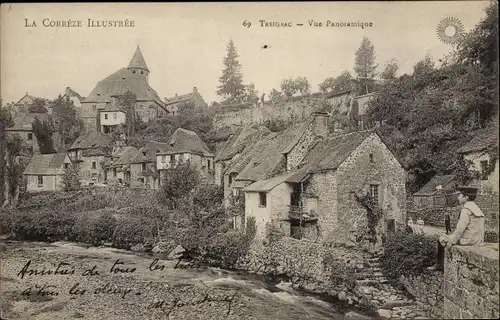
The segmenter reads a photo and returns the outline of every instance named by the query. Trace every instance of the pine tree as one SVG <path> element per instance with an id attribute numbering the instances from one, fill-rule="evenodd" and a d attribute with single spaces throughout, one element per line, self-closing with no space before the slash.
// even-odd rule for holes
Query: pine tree
<path id="1" fill-rule="evenodd" d="M 375 64 L 375 52 L 374 47 L 371 42 L 367 37 L 364 37 L 359 48 L 355 54 L 355 63 L 354 70 L 359 78 L 361 78 L 365 84 L 366 93 L 368 93 L 368 80 L 374 78 L 378 65 Z"/>
<path id="2" fill-rule="evenodd" d="M 220 84 L 217 88 L 217 94 L 223 98 L 223 104 L 236 103 L 241 103 L 244 97 L 245 91 L 245 86 L 242 79 L 241 66 L 238 60 L 239 55 L 237 53 L 236 49 L 232 40 L 231 39 L 227 47 L 227 55 L 223 58 L 223 63 L 225 67 L 219 80 Z"/>

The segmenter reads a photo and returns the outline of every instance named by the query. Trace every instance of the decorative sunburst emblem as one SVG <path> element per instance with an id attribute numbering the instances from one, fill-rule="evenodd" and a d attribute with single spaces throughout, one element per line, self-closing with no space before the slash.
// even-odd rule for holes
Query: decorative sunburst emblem
<path id="1" fill-rule="evenodd" d="M 452 45 L 456 44 L 463 34 L 464 32 L 464 28 L 462 22 L 456 18 L 452 17 L 447 17 L 442 20 L 436 28 L 436 32 L 439 39 L 445 44 Z"/>

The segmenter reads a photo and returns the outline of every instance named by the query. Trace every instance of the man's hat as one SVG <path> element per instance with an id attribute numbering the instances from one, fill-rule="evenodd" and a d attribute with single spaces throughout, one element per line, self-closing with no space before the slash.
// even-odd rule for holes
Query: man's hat
<path id="1" fill-rule="evenodd" d="M 455 189 L 458 189 L 456 190 L 466 196 L 473 196 L 477 195 L 478 189 L 479 188 L 468 186 L 459 186 Z"/>

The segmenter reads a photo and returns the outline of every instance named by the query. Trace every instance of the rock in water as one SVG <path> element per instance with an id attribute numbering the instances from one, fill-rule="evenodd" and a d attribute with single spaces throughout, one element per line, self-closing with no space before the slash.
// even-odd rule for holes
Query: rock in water
<path id="1" fill-rule="evenodd" d="M 342 292 L 338 293 L 338 296 L 337 296 L 339 300 L 344 301 L 347 299 L 346 294 L 344 291 L 340 291 Z"/>
<path id="2" fill-rule="evenodd" d="M 168 256 L 168 259 L 172 259 L 173 260 L 181 258 L 185 250 L 181 245 L 179 245 L 171 251 Z"/>
<path id="3" fill-rule="evenodd" d="M 378 309 L 377 311 L 378 315 L 382 318 L 386 318 L 387 319 L 391 318 L 392 314 L 390 310 L 384 309 Z"/>

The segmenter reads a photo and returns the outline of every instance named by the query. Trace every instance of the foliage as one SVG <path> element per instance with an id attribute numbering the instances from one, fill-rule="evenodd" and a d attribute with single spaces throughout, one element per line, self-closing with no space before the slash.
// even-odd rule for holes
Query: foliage
<path id="1" fill-rule="evenodd" d="M 12 229 L 11 224 L 12 226 L 12 220 L 15 213 L 14 212 L 15 209 L 6 208 L 0 207 L 0 235 L 4 235 L 10 233 Z"/>
<path id="2" fill-rule="evenodd" d="M 375 76 L 378 65 L 375 64 L 375 52 L 374 47 L 371 42 L 367 37 L 363 37 L 361 44 L 359 48 L 355 54 L 355 61 L 354 70 L 359 78 L 363 79 L 365 81 L 374 77 Z M 366 93 L 368 93 L 368 88 L 365 84 L 366 88 Z"/>
<path id="3" fill-rule="evenodd" d="M 184 162 L 180 161 L 175 167 L 164 170 L 164 177 L 158 195 L 158 200 L 172 209 L 178 208 L 181 201 L 187 197 L 199 183 L 201 178 L 197 170 L 188 162 Z"/>
<path id="4" fill-rule="evenodd" d="M 119 105 L 125 110 L 126 118 L 126 123 L 125 123 L 127 131 L 127 137 L 131 137 L 136 131 L 136 126 L 139 126 L 140 122 L 137 120 L 138 116 L 135 111 L 135 107 L 137 99 L 137 96 L 129 90 L 122 95 L 118 95 L 117 98 Z"/>
<path id="5" fill-rule="evenodd" d="M 282 100 L 283 98 L 283 93 L 273 88 L 270 92 L 269 94 L 269 98 L 272 103 L 276 103 Z"/>
<path id="6" fill-rule="evenodd" d="M 259 99 L 258 92 L 256 89 L 254 84 L 252 83 L 245 87 L 244 99 L 244 103 L 250 104 L 252 105 L 259 102 Z"/>
<path id="7" fill-rule="evenodd" d="M 51 102 L 52 112 L 56 124 L 57 132 L 61 135 L 64 146 L 69 146 L 75 141 L 79 134 L 83 129 L 83 121 L 78 117 L 76 109 L 72 100 L 70 100 L 68 96 L 64 97 L 60 95 Z"/>
<path id="8" fill-rule="evenodd" d="M 287 97 L 291 97 L 298 92 L 303 96 L 310 93 L 311 86 L 307 79 L 304 77 L 299 77 L 295 79 L 290 78 L 282 80 L 280 87 L 283 92 Z"/>
<path id="9" fill-rule="evenodd" d="M 91 211 L 103 209 L 109 206 L 109 199 L 105 193 L 96 193 L 94 194 L 89 194 L 79 197 L 72 202 L 66 205 L 66 209 L 73 212 L 86 211 Z"/>
<path id="10" fill-rule="evenodd" d="M 206 210 L 217 206 L 221 206 L 223 202 L 224 194 L 224 190 L 222 186 L 218 186 L 213 184 L 200 184 L 195 187 L 193 197 L 193 205 L 197 208 L 204 209 Z"/>
<path id="11" fill-rule="evenodd" d="M 413 68 L 414 69 L 413 76 L 423 76 L 423 75 L 431 73 L 434 69 L 434 61 L 433 63 L 432 58 L 430 55 L 426 55 L 426 57 L 422 60 L 416 63 Z"/>
<path id="12" fill-rule="evenodd" d="M 367 240 L 372 243 L 376 243 L 377 239 L 376 237 L 377 233 L 377 227 L 383 214 L 381 207 L 377 204 L 376 204 L 371 196 L 367 194 L 360 195 L 354 194 L 356 201 L 360 204 L 366 209 L 367 215 L 367 228 L 366 233 L 362 236 Z"/>
<path id="13" fill-rule="evenodd" d="M 115 247 L 127 249 L 137 244 L 144 244 L 151 243 L 155 236 L 156 232 L 157 224 L 155 220 L 148 217 L 133 217 L 127 216 L 118 220 L 112 236 L 112 242 Z"/>
<path id="14" fill-rule="evenodd" d="M 484 239 L 485 243 L 498 243 L 499 241 L 499 236 L 498 231 L 486 231 L 484 235 Z"/>
<path id="15" fill-rule="evenodd" d="M 399 232 L 388 236 L 384 249 L 384 252 L 380 259 L 383 273 L 389 278 L 393 279 L 397 279 L 402 275 L 407 276 L 420 274 L 427 267 L 431 265 L 435 262 L 435 258 L 437 247 L 437 240 L 433 238 L 427 238 L 426 236 L 411 233 Z"/>
<path id="16" fill-rule="evenodd" d="M 45 121 L 40 121 L 36 116 L 33 122 L 32 127 L 33 133 L 36 137 L 39 148 L 41 154 L 50 154 L 56 152 L 53 146 L 53 139 L 52 141 L 53 130 L 52 126 L 49 122 Z"/>
<path id="17" fill-rule="evenodd" d="M 342 92 L 353 89 L 352 83 L 353 78 L 350 72 L 346 70 L 345 69 L 339 76 L 335 78 L 334 91 L 337 92 Z"/>
<path id="18" fill-rule="evenodd" d="M 399 68 L 399 66 L 396 60 L 394 59 L 392 59 L 392 60 L 388 62 L 384 68 L 383 72 L 381 74 L 381 78 L 387 80 L 392 80 L 396 78 L 396 74 Z"/>
<path id="19" fill-rule="evenodd" d="M 225 67 L 219 80 L 219 85 L 217 88 L 217 94 L 223 98 L 224 104 L 237 103 L 241 103 L 243 99 L 245 92 L 245 87 L 242 80 L 241 66 L 238 60 L 239 56 L 232 40 L 230 40 L 227 49 L 227 55 L 223 58 L 223 63 Z"/>
<path id="20" fill-rule="evenodd" d="M 78 215 L 75 223 L 72 228 L 72 233 L 75 241 L 83 242 L 94 246 L 98 246 L 105 242 L 109 242 L 113 240 L 113 235 L 117 222 L 110 211 L 103 212 L 94 213 L 90 212 Z"/>
<path id="21" fill-rule="evenodd" d="M 6 200 L 5 195 L 5 191 L 7 175 L 7 165 L 6 161 L 7 145 L 7 133 L 6 129 L 10 127 L 14 124 L 11 114 L 6 106 L 4 106 L 0 98 L 0 206 L 2 206 Z"/>
<path id="22" fill-rule="evenodd" d="M 324 267 L 327 272 L 328 279 L 331 285 L 335 287 L 342 286 L 346 286 L 347 290 L 352 290 L 356 286 L 357 272 L 356 268 L 350 264 L 338 259 L 340 258 L 332 252 L 327 250 L 323 258 L 323 263 Z"/>
<path id="23" fill-rule="evenodd" d="M 285 121 L 280 119 L 277 119 L 273 120 L 269 119 L 265 121 L 264 121 L 263 125 L 268 128 L 271 132 L 278 132 L 283 130 L 287 128 L 289 125 L 290 124 Z"/>
<path id="24" fill-rule="evenodd" d="M 327 77 L 323 82 L 319 84 L 319 90 L 322 92 L 333 92 L 335 88 L 335 79 L 332 77 Z"/>
<path id="25" fill-rule="evenodd" d="M 277 242 L 285 236 L 281 229 L 274 223 L 267 222 L 269 223 L 266 223 L 266 239 L 270 245 Z"/>
<path id="26" fill-rule="evenodd" d="M 302 96 L 306 95 L 310 93 L 311 86 L 308 80 L 304 77 L 297 77 L 299 78 L 295 79 L 295 85 L 297 89 L 301 94 Z"/>
<path id="27" fill-rule="evenodd" d="M 79 171 L 77 166 L 76 166 L 71 165 L 64 169 L 64 170 L 63 174 L 61 178 L 61 182 L 64 191 L 72 191 L 76 190 L 80 188 L 80 184 Z"/>
<path id="28" fill-rule="evenodd" d="M 72 228 L 76 219 L 76 214 L 69 212 L 56 211 L 48 209 L 40 209 L 42 210 L 30 211 L 19 211 L 14 216 L 12 222 L 12 231 L 16 239 L 46 241 L 69 240 L 73 240 Z"/>
<path id="29" fill-rule="evenodd" d="M 32 104 L 30 106 L 29 104 L 28 111 L 30 113 L 47 113 L 46 105 L 46 101 L 43 99 L 39 98 L 35 98 Z"/>

